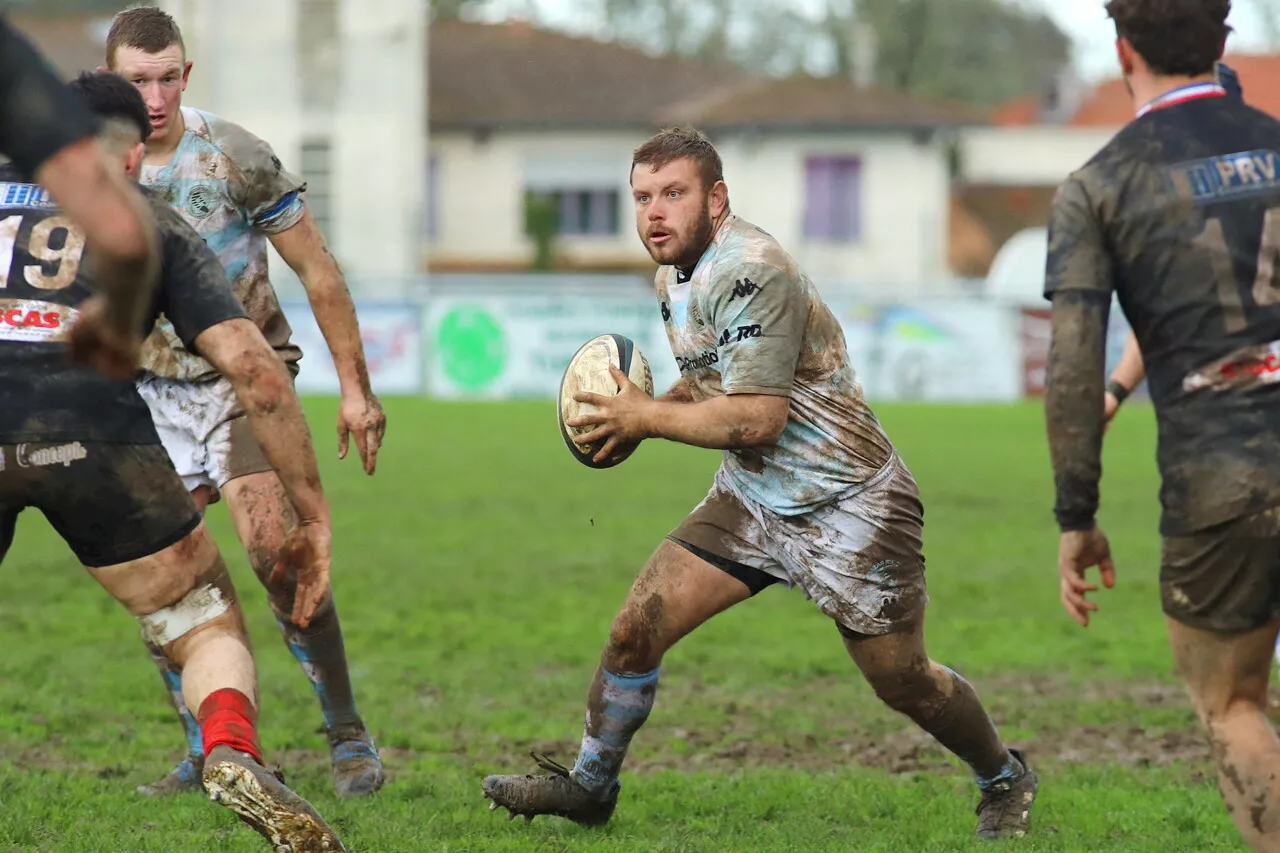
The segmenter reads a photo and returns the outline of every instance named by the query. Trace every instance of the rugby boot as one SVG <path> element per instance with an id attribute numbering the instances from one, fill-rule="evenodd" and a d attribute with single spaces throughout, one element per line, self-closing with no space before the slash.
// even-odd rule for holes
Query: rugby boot
<path id="1" fill-rule="evenodd" d="M 148 785 L 139 786 L 136 791 L 144 796 L 161 797 L 184 793 L 202 791 L 201 775 L 203 764 L 203 757 L 195 758 L 188 755 L 164 777 L 156 782 Z"/>
<path id="2" fill-rule="evenodd" d="M 602 797 L 589 792 L 573 779 L 569 770 L 545 756 L 531 753 L 535 763 L 551 775 L 493 775 L 486 777 L 483 783 L 483 795 L 491 800 L 490 809 L 495 811 L 500 805 L 508 810 L 508 821 L 520 815 L 530 822 L 538 815 L 552 815 L 565 818 L 583 826 L 601 826 L 608 822 L 616 807 L 620 786 L 616 780 Z"/>
<path id="3" fill-rule="evenodd" d="M 242 821 L 269 841 L 275 853 L 345 853 L 346 848 L 336 834 L 312 806 L 288 788 L 277 774 L 272 773 L 249 754 L 218 745 L 207 756 L 203 773 L 203 784 L 210 798 L 235 813 Z"/>
<path id="4" fill-rule="evenodd" d="M 353 798 L 371 795 L 381 788 L 385 779 L 384 769 L 371 734 L 362 726 L 358 728 L 336 729 L 328 731 L 328 739 L 331 751 L 332 770 L 335 789 L 340 797 Z"/>
<path id="5" fill-rule="evenodd" d="M 1025 836 L 1030 824 L 1030 812 L 1038 790 L 1038 779 L 1035 773 L 1029 768 L 1021 751 L 1012 749 L 1009 751 L 1022 767 L 1022 773 L 1014 778 L 997 782 L 983 792 L 976 810 L 979 820 L 977 834 L 984 839 L 994 839 Z"/>

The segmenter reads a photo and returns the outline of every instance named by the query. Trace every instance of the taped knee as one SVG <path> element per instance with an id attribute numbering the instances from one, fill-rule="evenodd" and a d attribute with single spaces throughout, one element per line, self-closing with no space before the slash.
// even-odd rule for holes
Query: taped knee
<path id="1" fill-rule="evenodd" d="M 138 617 L 144 641 L 150 645 L 163 648 L 229 612 L 234 607 L 234 599 L 228 592 L 213 584 L 206 583 L 197 586 L 175 603 L 149 614 Z"/>

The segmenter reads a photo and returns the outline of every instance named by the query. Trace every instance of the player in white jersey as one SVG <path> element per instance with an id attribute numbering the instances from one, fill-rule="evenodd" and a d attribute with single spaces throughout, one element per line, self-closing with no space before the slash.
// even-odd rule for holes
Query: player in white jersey
<path id="1" fill-rule="evenodd" d="M 144 163 L 142 182 L 163 196 L 200 234 L 219 257 L 247 313 L 295 376 L 300 355 L 267 274 L 268 241 L 299 275 L 330 349 L 343 388 L 339 419 L 339 457 L 345 456 L 352 433 L 368 474 L 373 474 L 386 420 L 370 385 L 355 311 L 343 277 L 303 199 L 305 184 L 285 169 L 268 144 L 237 125 L 180 103 L 191 68 L 177 23 L 159 8 L 143 6 L 128 9 L 116 15 L 106 41 L 107 67 L 136 85 L 144 96 L 153 128 Z M 169 323 L 162 320 L 145 346 L 139 387 L 174 466 L 201 507 L 223 498 L 255 571 L 265 588 L 285 641 L 310 680 L 320 704 L 331 752 L 335 788 L 341 796 L 363 796 L 378 790 L 384 781 L 381 760 L 354 701 L 340 624 L 332 597 L 327 598 L 308 627 L 297 626 L 290 617 L 296 584 L 272 578 L 273 558 L 293 520 L 279 480 L 248 430 L 244 411 L 229 383 L 212 366 L 184 346 Z M 181 673 L 162 649 L 150 647 L 188 736 L 188 756 L 164 779 L 138 790 L 154 795 L 199 789 L 200 726 L 182 700 Z"/>
<path id="2" fill-rule="evenodd" d="M 588 826 L 610 820 L 618 799 L 620 769 L 632 739 L 653 708 L 662 658 L 684 636 L 717 614 L 777 582 L 799 587 L 836 626 L 851 657 L 883 702 L 909 717 L 970 766 L 981 789 L 978 834 L 987 839 L 1025 834 L 1038 781 L 1017 750 L 1007 750 L 972 686 L 957 673 L 928 659 L 923 636 L 926 595 L 922 548 L 923 512 L 915 481 L 864 399 L 850 362 L 842 329 L 802 270 L 771 235 L 730 212 L 720 155 L 698 131 L 679 129 L 661 132 L 635 152 L 631 176 L 637 231 L 659 268 L 655 295 L 682 379 L 656 402 L 615 368 L 618 396 L 576 395 L 598 409 L 567 424 L 597 427 L 574 440 L 603 443 L 596 459 L 606 459 L 618 445 L 655 437 L 723 451 L 722 464 L 706 497 L 651 555 L 614 623 L 588 697 L 585 732 L 572 770 L 535 755 L 548 775 L 494 775 L 484 780 L 484 795 L 516 815 L 554 814 Z"/>

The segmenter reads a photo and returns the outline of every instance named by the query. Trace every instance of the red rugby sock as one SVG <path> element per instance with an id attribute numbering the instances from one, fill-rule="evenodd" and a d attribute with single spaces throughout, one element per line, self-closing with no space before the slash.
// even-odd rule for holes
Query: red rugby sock
<path id="1" fill-rule="evenodd" d="M 256 729 L 257 712 L 248 697 L 240 691 L 228 687 L 213 692 L 202 702 L 197 717 L 201 726 L 204 754 L 206 758 L 214 748 L 221 745 L 252 755 L 261 764 L 262 756 Z"/>

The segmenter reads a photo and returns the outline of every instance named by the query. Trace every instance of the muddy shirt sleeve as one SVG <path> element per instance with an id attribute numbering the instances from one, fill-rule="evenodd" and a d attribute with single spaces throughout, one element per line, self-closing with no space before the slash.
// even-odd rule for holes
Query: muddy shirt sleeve
<path id="1" fill-rule="evenodd" d="M 1084 184 L 1073 177 L 1060 188 L 1053 206 L 1050 224 L 1045 293 L 1052 302 L 1051 341 L 1046 376 L 1046 422 L 1056 489 L 1055 512 L 1061 531 L 1092 529 L 1098 507 L 1103 432 L 1105 351 L 1106 331 L 1113 290 L 1113 266 L 1103 230 Z"/>
<path id="2" fill-rule="evenodd" d="M 728 394 L 763 394 L 786 396 L 791 393 L 809 311 L 805 290 L 795 278 L 778 268 L 762 265 L 741 265 L 714 279 L 707 294 L 707 313 L 718 335 L 717 347 L 718 367 L 724 392 Z"/>
<path id="3" fill-rule="evenodd" d="M 196 231 L 168 205 L 151 197 L 151 207 L 158 220 L 163 259 L 158 309 L 170 320 L 176 333 L 190 351 L 195 352 L 194 341 L 204 331 L 224 321 L 247 317 L 221 262 Z"/>
<path id="4" fill-rule="evenodd" d="M 229 186 L 233 197 L 245 212 L 256 231 L 269 235 L 280 233 L 294 226 L 302 218 L 305 208 L 303 197 L 307 185 L 302 179 L 288 171 L 268 143 L 241 128 L 234 126 L 226 129 L 226 138 L 221 140 L 224 150 L 236 166 Z"/>
<path id="5" fill-rule="evenodd" d="M 35 172 L 42 164 L 65 147 L 96 134 L 99 120 L 81 104 L 27 39 L 0 15 L 0 153 L 10 159 L 27 180 L 32 180 Z"/>

